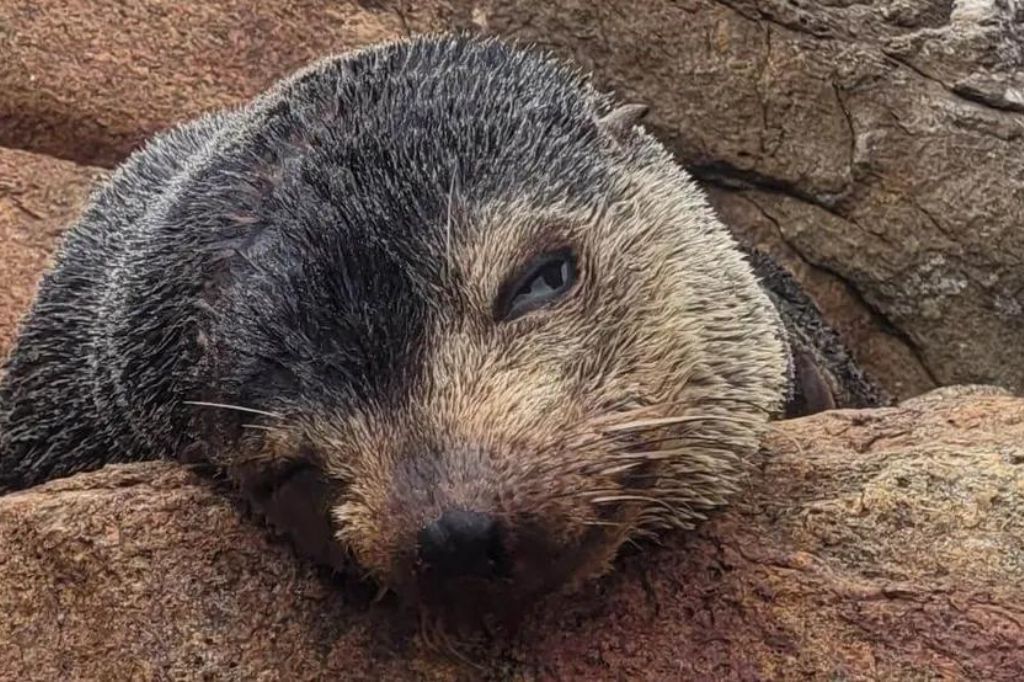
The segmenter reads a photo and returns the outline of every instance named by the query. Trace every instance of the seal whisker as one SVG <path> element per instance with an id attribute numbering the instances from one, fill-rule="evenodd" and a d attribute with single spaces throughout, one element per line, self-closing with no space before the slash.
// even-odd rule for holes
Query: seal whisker
<path id="1" fill-rule="evenodd" d="M 461 651 L 458 645 L 449 635 L 448 631 L 444 628 L 442 623 L 439 623 L 436 629 L 445 652 L 455 659 L 472 668 L 478 670 L 483 670 L 483 666 L 478 662 L 474 661 Z"/>
<path id="2" fill-rule="evenodd" d="M 619 522 L 603 521 L 582 521 L 581 524 L 588 526 L 597 526 L 606 527 L 621 528 L 626 526 L 627 524 Z"/>
<path id="3" fill-rule="evenodd" d="M 452 236 L 453 208 L 454 198 L 459 176 L 457 168 L 452 171 L 447 200 L 445 232 L 445 270 L 449 279 L 451 275 L 452 259 Z"/>
<path id="4" fill-rule="evenodd" d="M 242 406 L 230 404 L 201 401 L 182 401 L 183 404 L 232 410 L 265 416 L 277 419 L 283 419 L 284 415 L 278 413 Z"/>
<path id="5" fill-rule="evenodd" d="M 609 420 L 613 421 L 627 415 L 639 415 L 654 412 L 658 412 L 675 408 L 679 406 L 696 407 L 708 403 L 721 403 L 744 404 L 749 406 L 760 412 L 767 412 L 767 409 L 751 401 L 729 396 L 699 395 L 672 400 L 661 401 L 623 410 L 610 410 L 591 420 L 593 424 Z"/>
<path id="6" fill-rule="evenodd" d="M 623 502 L 643 502 L 662 507 L 670 511 L 675 512 L 678 508 L 661 499 L 642 495 L 634 495 L 624 494 L 622 495 L 615 495 L 592 498 L 590 501 L 594 504 L 603 504 Z"/>
<path id="7" fill-rule="evenodd" d="M 723 415 L 716 413 L 704 412 L 676 414 L 670 409 L 684 403 L 689 407 L 701 406 L 701 402 L 685 401 L 671 401 L 632 409 L 603 414 L 587 421 L 591 426 L 598 427 L 608 423 L 615 425 L 623 420 L 634 419 L 641 421 L 684 418 L 691 419 L 701 418 L 710 419 L 728 418 L 734 420 L 743 420 L 747 422 L 761 420 L 753 416 L 749 416 L 733 414 Z"/>
<path id="8" fill-rule="evenodd" d="M 767 407 L 756 403 L 752 401 L 730 396 L 706 396 L 693 399 L 688 401 L 696 405 L 701 405 L 705 403 L 713 403 L 726 404 L 743 405 L 752 409 L 762 414 L 771 414 L 771 410 Z"/>
<path id="9" fill-rule="evenodd" d="M 720 423 L 731 423 L 745 426 L 751 424 L 750 420 L 732 416 L 716 415 L 684 415 L 680 416 L 654 418 L 643 420 L 639 420 L 617 424 L 605 427 L 605 431 L 613 433 L 641 431 L 675 425 L 713 421 Z"/>
<path id="10" fill-rule="evenodd" d="M 424 607 L 419 614 L 419 633 L 420 639 L 423 643 L 426 649 L 432 651 L 436 651 L 436 645 L 433 640 L 432 631 L 430 624 L 430 614 Z"/>

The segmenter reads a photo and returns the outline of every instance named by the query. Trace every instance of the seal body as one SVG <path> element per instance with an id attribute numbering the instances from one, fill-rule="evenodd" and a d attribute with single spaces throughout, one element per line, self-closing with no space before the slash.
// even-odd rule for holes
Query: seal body
<path id="1" fill-rule="evenodd" d="M 602 573 L 624 541 L 691 525 L 728 498 L 770 417 L 782 414 L 795 386 L 787 306 L 777 307 L 694 183 L 624 109 L 556 60 L 496 41 L 449 35 L 397 42 L 327 59 L 285 80 L 249 104 L 189 123 L 158 137 L 119 168 L 71 230 L 12 351 L 0 389 L 0 489 L 12 490 L 116 461 L 168 457 L 208 463 L 231 478 L 250 501 L 313 558 L 337 564 L 354 561 L 378 579 L 436 609 L 458 611 L 458 604 L 526 604 L 535 596 Z"/>

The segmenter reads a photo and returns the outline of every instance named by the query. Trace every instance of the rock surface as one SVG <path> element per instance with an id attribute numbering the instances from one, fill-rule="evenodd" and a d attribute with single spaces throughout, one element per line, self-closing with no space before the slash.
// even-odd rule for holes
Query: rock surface
<path id="1" fill-rule="evenodd" d="M 980 382 L 1024 390 L 1024 267 L 1024 115 L 1018 101 L 1024 94 L 1024 13 L 1013 3 L 978 0 L 861 3 L 806 0 L 701 0 L 644 2 L 642 14 L 621 4 L 520 2 L 491 3 L 483 21 L 489 30 L 546 44 L 597 72 L 601 82 L 626 96 L 653 104 L 650 123 L 687 166 L 717 191 L 717 203 L 736 231 L 786 259 L 845 335 L 862 362 L 902 398 L 937 384 Z"/>
<path id="2" fill-rule="evenodd" d="M 650 121 L 655 131 L 710 188 L 723 215 L 744 239 L 764 245 L 795 271 L 867 367 L 900 398 L 948 383 L 998 383 L 1020 392 L 1024 383 L 1024 155 L 1024 9 L 1002 0 L 884 0 L 868 3 L 815 0 L 652 0 L 637 11 L 635 3 L 543 2 L 536 0 L 462 0 L 270 3 L 73 0 L 57 8 L 15 0 L 0 8 L 0 145 L 31 149 L 89 164 L 113 165 L 150 134 L 199 112 L 239 101 L 316 56 L 414 32 L 458 27 L 524 39 L 550 48 L 594 71 L 599 84 L 654 106 Z"/>
<path id="3" fill-rule="evenodd" d="M 247 99 L 282 76 L 324 54 L 399 36 L 404 30 L 400 13 L 365 3 L 312 0 L 284 3 L 255 3 L 238 0 L 213 3 L 154 0 L 126 3 L 115 0 L 74 0 L 57 4 L 10 0 L 0 4 L 0 140 L 0 146 L 26 148 L 88 164 L 112 166 L 153 133 L 201 112 Z"/>
<path id="4" fill-rule="evenodd" d="M 520 636 L 474 657 L 481 670 L 429 653 L 407 634 L 410 621 L 387 600 L 372 606 L 357 588 L 320 575 L 245 516 L 210 484 L 184 469 L 161 463 L 114 466 L 0 498 L 0 668 L 12 679 L 644 679 L 959 679 L 1018 680 L 1024 667 L 1024 400 L 1004 395 L 959 396 L 954 393 L 877 411 L 840 411 L 778 424 L 739 501 L 694 534 L 622 559 L 618 572 L 573 598 L 556 598 L 542 607 Z"/>
<path id="5" fill-rule="evenodd" d="M 165 0 L 34 3 L 0 2 L 0 357 L 63 230 L 104 172 L 153 132 L 208 109 L 239 101 L 316 56 L 415 31 L 462 27 L 539 42 L 595 71 L 599 84 L 653 105 L 650 126 L 705 183 L 725 220 L 746 240 L 760 244 L 790 266 L 871 370 L 899 396 L 915 395 L 938 384 L 984 381 L 1024 391 L 1024 83 L 1024 10 L 1001 0 L 882 0 L 870 4 L 808 0 L 703 0 L 601 3 L 488 0 L 181 4 Z M 0 498 L 0 679 L 663 679 L 1019 679 L 1024 668 L 1024 398 L 946 388 L 887 410 L 831 413 L 778 424 L 742 498 L 699 531 L 622 559 L 618 572 L 575 597 L 553 599 L 517 639 L 478 656 L 483 672 L 423 651 L 410 621 L 389 602 L 370 604 L 371 587 L 318 572 L 269 535 L 208 481 L 168 463 L 118 466 Z"/>
<path id="6" fill-rule="evenodd" d="M 4 357 L 13 340 L 18 322 L 34 297 L 37 283 L 66 227 L 77 215 L 91 190 L 107 173 L 102 169 L 86 167 L 40 155 L 0 148 L 0 358 Z"/>

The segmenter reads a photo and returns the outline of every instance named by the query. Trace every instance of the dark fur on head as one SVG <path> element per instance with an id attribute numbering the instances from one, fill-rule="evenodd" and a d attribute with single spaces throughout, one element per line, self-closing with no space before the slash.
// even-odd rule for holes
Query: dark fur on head
<path id="1" fill-rule="evenodd" d="M 453 610 L 466 593 L 520 606 L 538 594 L 603 572 L 624 541 L 692 523 L 728 498 L 769 417 L 783 410 L 790 363 L 780 318 L 733 241 L 691 180 L 635 121 L 641 108 L 621 109 L 557 61 L 495 41 L 443 36 L 389 44 L 322 61 L 290 78 L 246 106 L 202 118 L 161 136 L 123 165 L 72 230 L 23 327 L 0 390 L 0 489 L 15 489 L 119 460 L 168 457 L 209 462 L 228 473 L 261 511 L 289 532 L 304 552 L 335 564 L 351 556 L 374 577 L 438 610 Z M 489 518 L 501 574 L 439 582 L 424 577 L 423 538 L 446 513 L 457 531 Z M 502 319 L 495 302 L 533 258 L 566 249 L 572 252 L 579 279 L 564 298 L 514 319 Z"/>

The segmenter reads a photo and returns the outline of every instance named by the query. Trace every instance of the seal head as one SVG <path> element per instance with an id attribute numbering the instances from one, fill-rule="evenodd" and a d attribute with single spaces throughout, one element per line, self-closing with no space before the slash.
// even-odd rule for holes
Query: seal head
<path id="1" fill-rule="evenodd" d="M 552 60 L 493 41 L 442 39 L 392 45 L 321 63 L 275 90 L 252 111 L 245 135 L 213 154 L 199 195 L 176 203 L 184 217 L 201 213 L 195 199 L 231 210 L 201 212 L 242 251 L 227 258 L 207 303 L 204 365 L 215 374 L 205 401 L 252 406 L 275 413 L 243 440 L 213 447 L 246 486 L 281 466 L 310 480 L 290 497 L 319 500 L 329 535 L 380 580 L 438 609 L 465 603 L 516 603 L 605 571 L 622 542 L 673 527 L 686 527 L 727 498 L 769 415 L 780 410 L 786 389 L 787 353 L 776 314 L 725 228 L 716 220 L 696 186 L 653 139 L 576 74 Z M 238 175 L 262 187 L 247 204 L 209 191 L 232 165 Z M 285 500 L 290 478 L 271 476 L 272 499 Z"/>
<path id="2" fill-rule="evenodd" d="M 95 434 L 79 445 L 68 442 L 62 458 L 91 466 L 104 448 L 212 462 L 231 476 L 258 508 L 315 558 L 340 564 L 352 559 L 379 580 L 439 613 L 512 608 L 606 571 L 622 543 L 694 523 L 730 496 L 767 420 L 784 406 L 790 362 L 779 317 L 730 235 L 691 179 L 636 121 L 638 107 L 621 108 L 561 62 L 499 42 L 458 36 L 419 38 L 324 60 L 276 86 L 249 105 L 204 119 L 166 135 L 131 160 L 105 190 L 66 246 L 57 274 L 45 285 L 7 376 L 3 463 L 19 485 L 53 473 L 45 440 L 69 417 Z M 58 385 L 47 387 L 41 356 L 28 354 L 64 335 L 58 354 L 72 355 L 92 398 L 59 415 Z M 72 292 L 91 318 L 61 325 L 46 305 L 71 296 L 68 274 L 76 268 L 88 290 Z M 16 416 L 50 409 L 55 422 L 24 426 Z"/>

